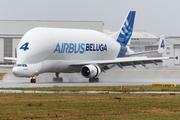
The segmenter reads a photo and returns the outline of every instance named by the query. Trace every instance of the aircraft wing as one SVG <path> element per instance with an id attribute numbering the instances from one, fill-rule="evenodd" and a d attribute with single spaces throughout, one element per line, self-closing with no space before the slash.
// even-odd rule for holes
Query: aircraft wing
<path id="1" fill-rule="evenodd" d="M 126 53 L 126 57 L 130 57 L 135 55 L 139 55 L 149 53 L 156 53 L 154 52 L 161 54 L 157 51 L 159 50 L 151 50 L 153 51 L 148 51 L 138 52 L 127 54 Z"/>
<path id="2" fill-rule="evenodd" d="M 113 60 L 101 60 L 95 61 L 75 62 L 70 63 L 70 66 L 78 66 L 92 64 L 100 64 L 105 65 L 112 64 L 116 64 L 121 68 L 123 68 L 123 66 L 131 66 L 135 67 L 135 65 L 141 65 L 145 66 L 145 64 L 153 63 L 157 65 L 157 63 L 163 62 L 161 61 L 164 60 L 175 59 L 175 57 L 158 57 L 154 58 L 140 57 L 128 57 L 126 58 L 117 58 Z"/>

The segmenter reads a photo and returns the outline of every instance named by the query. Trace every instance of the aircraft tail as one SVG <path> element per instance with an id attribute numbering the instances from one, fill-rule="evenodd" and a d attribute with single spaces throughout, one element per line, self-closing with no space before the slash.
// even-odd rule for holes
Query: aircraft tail
<path id="1" fill-rule="evenodd" d="M 163 53 L 165 50 L 165 39 L 164 35 L 161 35 L 160 38 L 158 50 L 158 53 Z"/>
<path id="2" fill-rule="evenodd" d="M 129 41 L 131 37 L 133 29 L 134 22 L 135 16 L 136 11 L 129 11 L 129 14 L 128 12 L 127 16 L 124 21 L 119 31 L 109 36 L 118 42 L 121 46 L 121 48 L 119 52 L 117 57 L 119 58 L 120 57 L 125 57 L 125 55 L 127 51 L 128 50 L 126 46 L 130 45 L 130 41 Z"/>
<path id="3" fill-rule="evenodd" d="M 125 55 L 128 56 L 138 55 L 143 54 L 156 52 L 155 53 L 159 52 L 158 53 L 160 54 L 164 52 L 165 52 L 165 46 L 166 48 L 165 43 L 165 37 L 166 36 L 162 35 L 160 37 L 158 49 L 156 50 L 147 51 L 139 52 L 133 53 L 135 52 L 130 52 L 127 54 Z M 127 48 L 128 50 L 128 45 Z M 130 48 L 129 47 L 129 49 L 130 49 Z M 176 58 L 177 60 L 177 57 Z"/>
<path id="4" fill-rule="evenodd" d="M 131 37 L 133 29 L 134 22 L 135 16 L 136 11 L 129 11 L 126 18 L 125 19 L 119 31 L 109 36 L 121 44 L 124 44 L 122 45 L 126 46 Z"/>
<path id="5" fill-rule="evenodd" d="M 130 11 L 124 21 L 119 32 L 119 35 L 117 39 L 118 42 L 123 44 L 126 45 L 127 45 L 127 44 L 130 39 L 132 34 L 133 28 L 134 23 L 135 15 L 136 12 L 134 11 Z"/>

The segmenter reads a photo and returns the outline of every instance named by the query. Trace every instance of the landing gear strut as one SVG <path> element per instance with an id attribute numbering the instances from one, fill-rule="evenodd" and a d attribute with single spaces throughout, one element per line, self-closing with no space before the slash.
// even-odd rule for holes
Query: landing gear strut
<path id="1" fill-rule="evenodd" d="M 89 78 L 89 82 L 92 83 L 98 83 L 99 82 L 99 78 Z"/>
<path id="2" fill-rule="evenodd" d="M 32 83 L 36 83 L 36 79 L 31 79 L 30 82 Z"/>
<path id="3" fill-rule="evenodd" d="M 59 73 L 55 73 L 56 77 L 56 79 L 54 76 L 53 81 L 54 82 L 63 82 L 63 78 L 61 77 L 59 77 Z"/>

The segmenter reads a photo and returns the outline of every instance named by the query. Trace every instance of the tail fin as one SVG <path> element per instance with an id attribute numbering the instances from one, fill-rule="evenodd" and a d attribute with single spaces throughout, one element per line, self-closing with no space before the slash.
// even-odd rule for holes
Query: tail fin
<path id="1" fill-rule="evenodd" d="M 117 41 L 120 43 L 124 43 L 122 44 L 127 45 L 128 42 L 131 37 L 133 29 L 134 22 L 135 16 L 136 11 L 130 11 L 124 21 L 119 31 L 119 35 L 117 39 Z"/>
<path id="2" fill-rule="evenodd" d="M 161 35 L 160 38 L 158 50 L 158 53 L 163 53 L 165 50 L 165 39 L 164 35 Z"/>
<path id="3" fill-rule="evenodd" d="M 135 16 L 136 11 L 129 11 L 120 29 L 120 30 L 109 36 L 111 37 L 111 38 L 119 42 L 120 43 L 124 43 L 122 44 L 127 45 L 128 41 L 129 41 L 132 34 L 134 22 Z"/>

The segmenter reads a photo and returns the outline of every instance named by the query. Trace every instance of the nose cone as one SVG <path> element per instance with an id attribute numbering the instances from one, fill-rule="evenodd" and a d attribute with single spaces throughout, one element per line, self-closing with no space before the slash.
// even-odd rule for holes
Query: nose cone
<path id="1" fill-rule="evenodd" d="M 17 77 L 21 77 L 21 72 L 20 72 L 18 67 L 14 67 L 12 70 L 13 74 Z"/>

